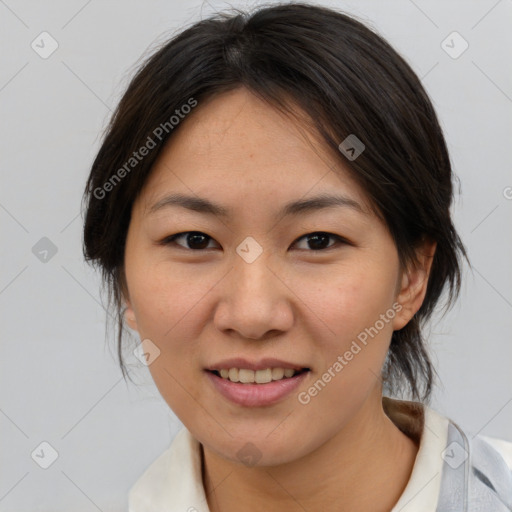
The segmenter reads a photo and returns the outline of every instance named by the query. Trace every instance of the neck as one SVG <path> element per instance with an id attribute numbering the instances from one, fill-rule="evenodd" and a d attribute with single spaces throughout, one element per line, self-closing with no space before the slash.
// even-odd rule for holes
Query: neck
<path id="1" fill-rule="evenodd" d="M 280 511 L 319 510 L 326 512 L 345 510 L 353 512 L 383 512 L 391 510 L 407 485 L 419 447 L 397 428 L 383 411 L 381 391 L 372 394 L 358 413 L 344 428 L 313 452 L 297 460 L 277 466 L 256 467 L 246 467 L 223 458 L 204 448 L 203 481 L 210 512 L 229 512 L 242 509 L 247 512 L 274 509 L 278 502 Z"/>

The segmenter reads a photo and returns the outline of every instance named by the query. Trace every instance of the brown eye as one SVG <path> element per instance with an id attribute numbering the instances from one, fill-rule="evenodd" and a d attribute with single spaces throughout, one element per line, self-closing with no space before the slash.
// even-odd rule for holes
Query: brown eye
<path id="1" fill-rule="evenodd" d="M 309 249 L 315 251 L 319 251 L 329 249 L 338 243 L 347 243 L 347 241 L 341 237 L 337 235 L 331 233 L 321 232 L 315 232 L 303 236 L 294 244 L 296 244 L 301 240 L 305 239 L 308 246 L 304 249 Z M 332 239 L 336 241 L 333 244 L 329 245 L 329 240 Z"/>
<path id="2" fill-rule="evenodd" d="M 207 235 L 201 232 L 195 231 L 190 231 L 188 232 L 178 233 L 169 237 L 165 238 L 162 242 L 163 245 L 168 245 L 175 244 L 180 246 L 186 249 L 197 250 L 203 250 L 208 248 L 208 243 L 213 239 Z M 185 239 L 185 245 L 184 245 L 175 241 Z"/>

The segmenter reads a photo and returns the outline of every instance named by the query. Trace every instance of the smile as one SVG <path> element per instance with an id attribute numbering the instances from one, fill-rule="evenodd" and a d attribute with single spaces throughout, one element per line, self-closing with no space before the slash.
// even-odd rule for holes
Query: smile
<path id="1" fill-rule="evenodd" d="M 262 384 L 281 380 L 292 377 L 298 373 L 299 373 L 308 369 L 297 370 L 288 368 L 269 368 L 255 371 L 250 369 L 245 369 L 232 368 L 226 369 L 214 370 L 214 373 L 224 379 L 230 380 L 231 382 L 252 383 Z"/>
<path id="2" fill-rule="evenodd" d="M 212 370 L 206 370 L 205 373 L 216 391 L 222 396 L 231 402 L 243 407 L 256 407 L 269 406 L 275 404 L 291 394 L 310 374 L 310 369 L 305 369 L 299 370 L 287 369 L 288 377 L 284 375 L 284 369 L 280 368 L 266 369 L 257 371 L 233 368 L 221 370 L 224 374 L 228 373 L 227 377 L 220 376 L 220 371 Z M 273 375 L 276 370 L 276 376 L 283 374 L 283 376 L 278 379 L 265 380 L 265 382 L 259 383 L 255 380 L 259 372 L 264 373 L 264 379 L 268 379 L 270 372 Z M 235 382 L 230 379 L 231 374 L 240 381 Z"/>

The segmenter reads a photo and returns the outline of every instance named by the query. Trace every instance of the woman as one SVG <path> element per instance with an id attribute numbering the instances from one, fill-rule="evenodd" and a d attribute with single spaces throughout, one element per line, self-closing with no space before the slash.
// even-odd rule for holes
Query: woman
<path id="1" fill-rule="evenodd" d="M 445 289 L 453 302 L 460 288 L 462 259 L 467 256 L 450 217 L 453 178 L 447 148 L 431 102 L 415 74 L 389 44 L 358 21 L 329 9 L 298 4 L 261 8 L 251 15 L 221 14 L 193 25 L 161 47 L 139 70 L 119 104 L 91 171 L 86 190 L 85 257 L 101 267 L 119 318 L 119 354 L 123 376 L 122 335 L 125 323 L 141 337 L 138 353 L 148 367 L 160 393 L 184 425 L 169 448 L 144 473 L 130 491 L 130 512 L 162 511 L 303 510 L 397 511 L 512 510 L 512 475 L 502 454 L 480 438 L 474 438 L 428 406 L 435 375 L 421 331 Z M 382 395 L 410 396 L 411 402 Z"/>

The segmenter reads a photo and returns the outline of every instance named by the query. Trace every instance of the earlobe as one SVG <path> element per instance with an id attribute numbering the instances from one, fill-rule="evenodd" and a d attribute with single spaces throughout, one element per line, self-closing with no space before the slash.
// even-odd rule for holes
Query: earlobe
<path id="1" fill-rule="evenodd" d="M 124 320 L 129 327 L 134 330 L 138 332 L 138 328 L 136 318 L 131 302 L 129 298 L 128 288 L 126 278 L 124 267 L 120 268 L 120 290 L 122 301 L 124 304 L 123 316 Z"/>
<path id="2" fill-rule="evenodd" d="M 417 263 L 404 270 L 401 277 L 401 286 L 396 300 L 402 307 L 399 313 L 395 316 L 392 329 L 397 330 L 402 329 L 413 317 L 420 308 L 424 300 L 427 288 L 432 263 L 436 247 L 436 242 L 430 242 L 424 244 L 421 249 L 417 251 Z"/>
<path id="3" fill-rule="evenodd" d="M 123 313 L 125 322 L 127 323 L 130 328 L 136 331 L 138 331 L 138 329 L 135 314 L 131 305 L 129 301 L 125 301 L 126 305 L 126 306 Z"/>

